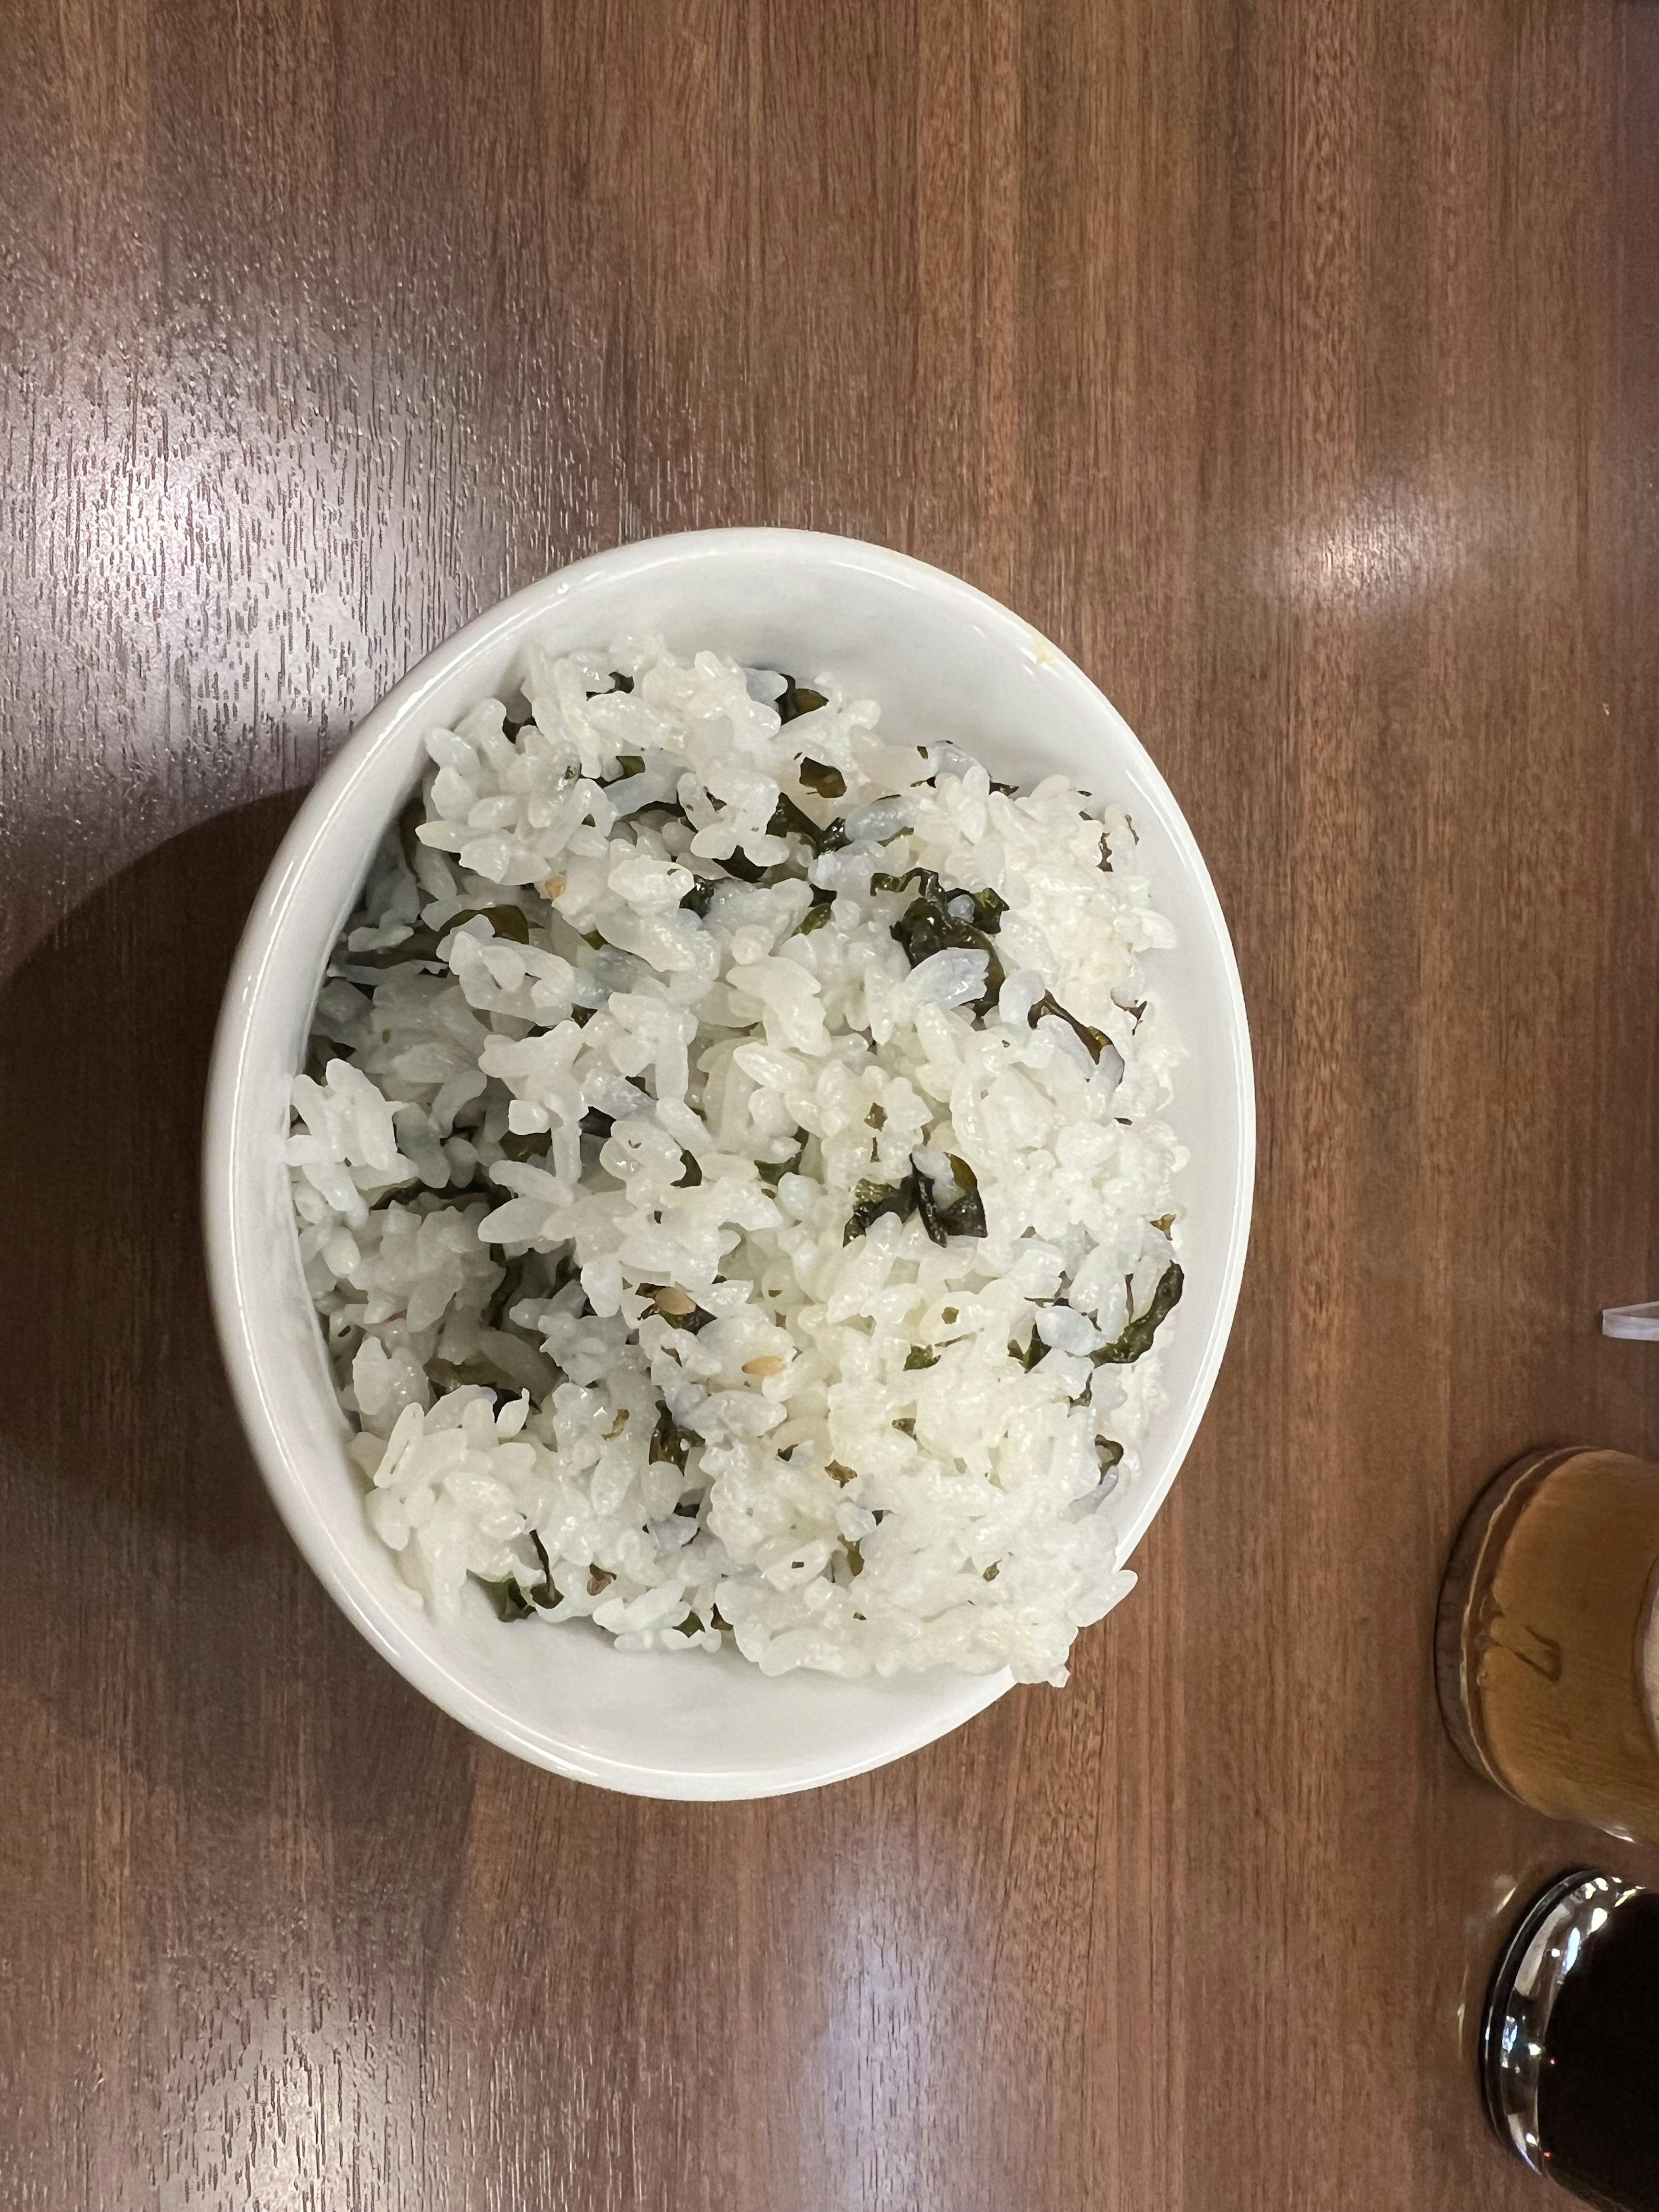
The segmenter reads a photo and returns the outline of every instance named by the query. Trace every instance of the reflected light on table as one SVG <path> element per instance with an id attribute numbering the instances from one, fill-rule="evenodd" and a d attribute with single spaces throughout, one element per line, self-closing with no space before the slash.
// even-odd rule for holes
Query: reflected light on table
<path id="1" fill-rule="evenodd" d="M 1293 603 L 1310 610 L 1324 607 L 1350 609 L 1363 604 L 1385 612 L 1403 612 L 1467 577 L 1492 540 L 1493 520 L 1483 498 L 1425 494 L 1407 487 L 1374 485 L 1336 514 L 1297 524 L 1282 537 L 1276 552 L 1277 586 Z"/>

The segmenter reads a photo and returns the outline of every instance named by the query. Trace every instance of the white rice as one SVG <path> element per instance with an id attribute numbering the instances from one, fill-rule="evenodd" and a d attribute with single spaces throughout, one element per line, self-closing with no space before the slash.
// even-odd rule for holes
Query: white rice
<path id="1" fill-rule="evenodd" d="M 887 1674 L 944 1664 L 1062 1683 L 1072 1639 L 1133 1586 L 1119 1563 L 1118 1513 L 1158 1390 L 1152 1328 L 1179 1292 L 1172 1179 L 1185 1158 L 1163 1118 L 1175 1054 L 1147 956 L 1175 940 L 1152 903 L 1127 816 L 1055 776 L 1012 797 L 956 748 L 884 742 L 874 706 L 817 678 L 821 706 L 709 650 L 685 660 L 641 638 L 599 653 L 528 653 L 519 713 L 490 698 L 427 743 L 434 768 L 379 856 L 320 993 L 288 1146 L 306 1275 L 324 1324 L 372 1522 L 410 1588 L 442 1617 L 490 1597 L 507 1619 L 589 1620 L 627 1650 L 737 1650 L 763 1670 Z"/>

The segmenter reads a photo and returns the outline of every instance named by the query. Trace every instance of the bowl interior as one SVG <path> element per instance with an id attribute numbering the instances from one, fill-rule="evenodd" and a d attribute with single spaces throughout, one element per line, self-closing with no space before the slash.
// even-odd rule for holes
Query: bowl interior
<path id="1" fill-rule="evenodd" d="M 406 1590 L 366 1523 L 300 1261 L 279 1144 L 314 995 L 377 839 L 421 771 L 423 738 L 483 696 L 512 690 L 530 637 L 556 648 L 607 644 L 623 631 L 657 630 L 682 652 L 708 645 L 809 681 L 823 672 L 881 701 L 883 726 L 896 737 L 952 737 L 1011 781 L 1060 770 L 1127 805 L 1140 836 L 1156 898 L 1179 931 L 1179 949 L 1155 956 L 1187 1053 L 1171 1120 L 1192 1157 L 1183 1176 L 1185 1297 L 1164 1335 L 1168 1402 L 1119 1501 L 1121 1548 L 1132 1549 L 1166 1492 L 1201 1415 L 1224 1347 L 1243 1264 L 1252 1179 L 1253 1109 L 1248 1037 L 1233 954 L 1206 869 L 1171 794 L 1124 721 L 1080 672 L 1018 617 L 955 579 L 881 549 L 805 533 L 745 530 L 662 539 L 594 557 L 518 594 L 438 650 L 368 717 L 307 800 L 263 888 L 232 975 L 210 1085 L 206 1151 L 209 1253 L 221 1332 L 244 1420 L 279 1508 L 308 1560 L 358 1626 L 416 1686 L 485 1736 L 544 1766 L 626 1790 L 675 1797 L 744 1797 L 810 1786 L 884 1762 L 941 1735 L 999 1696 L 1009 1680 L 939 1670 L 912 1679 L 845 1683 L 801 1674 L 769 1680 L 732 1655 L 619 1654 L 595 1631 L 496 1622 L 481 1593 L 458 1629 L 439 1629 Z"/>

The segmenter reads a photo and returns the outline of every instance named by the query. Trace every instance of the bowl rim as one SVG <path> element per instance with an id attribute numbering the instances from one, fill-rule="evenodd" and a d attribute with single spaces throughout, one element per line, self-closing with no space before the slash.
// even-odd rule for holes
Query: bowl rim
<path id="1" fill-rule="evenodd" d="M 236 1218 L 236 1113 L 261 985 L 280 951 L 288 913 L 312 846 L 370 767 L 382 744 L 465 659 L 487 651 L 588 584 L 635 575 L 708 552 L 804 554 L 953 599 L 1062 681 L 1081 687 L 1134 752 L 1212 931 L 1230 1004 L 1235 1078 L 1228 1121 L 1235 1133 L 1236 1181 L 1232 1213 L 1221 1243 L 1220 1294 L 1160 1482 L 1148 1486 L 1124 1530 L 1120 1557 L 1127 1559 L 1167 1497 L 1206 1409 L 1231 1333 L 1246 1256 L 1253 1203 L 1256 1132 L 1253 1060 L 1247 1013 L 1231 938 L 1205 860 L 1174 794 L 1133 729 L 1088 675 L 1012 609 L 952 573 L 866 540 L 815 531 L 752 526 L 667 533 L 606 549 L 550 573 L 484 610 L 431 649 L 359 721 L 307 793 L 262 879 L 231 963 L 212 1050 L 204 1115 L 202 1200 L 204 1243 L 215 1326 L 238 1413 L 268 1492 L 303 1559 L 354 1626 L 410 1684 L 458 1722 L 498 1747 L 548 1771 L 631 1794 L 710 1799 L 785 1794 L 847 1778 L 916 1751 L 973 1717 L 1012 1686 L 1009 1674 L 963 1678 L 963 1695 L 947 1708 L 920 1706 L 913 1727 L 894 1727 L 868 1754 L 801 1758 L 757 1786 L 753 1769 L 699 1770 L 690 1786 L 676 1786 L 673 1771 L 606 1758 L 575 1746 L 555 1747 L 497 1701 L 459 1680 L 416 1640 L 363 1577 L 309 1501 L 264 1382 L 240 1285 L 255 1257 L 244 1250 Z"/>

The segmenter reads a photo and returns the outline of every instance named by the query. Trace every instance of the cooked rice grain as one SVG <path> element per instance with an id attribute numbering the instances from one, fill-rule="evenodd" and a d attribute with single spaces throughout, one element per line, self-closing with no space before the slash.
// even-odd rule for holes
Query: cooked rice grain
<path id="1" fill-rule="evenodd" d="M 624 1649 L 736 1650 L 766 1672 L 894 1673 L 945 1664 L 1063 1682 L 1073 1636 L 1127 1592 L 1117 1521 L 1159 1393 L 1153 1334 L 1180 1294 L 1172 1185 L 1184 1156 L 1163 1118 L 1175 1053 L 1148 958 L 1174 939 L 1151 902 L 1128 818 L 1055 775 L 1016 795 L 957 748 L 885 742 L 872 701 L 641 638 L 600 653 L 528 654 L 521 703 L 488 700 L 427 743 L 432 768 L 380 854 L 319 994 L 288 1148 L 306 1277 L 324 1324 L 372 1522 L 411 1589 L 444 1616 L 480 1583 L 505 1619 L 590 1620 Z"/>

